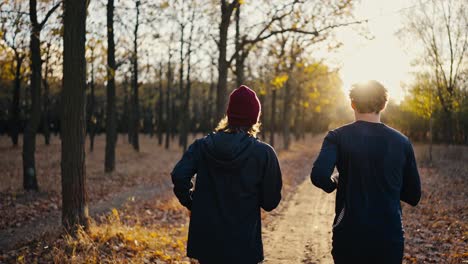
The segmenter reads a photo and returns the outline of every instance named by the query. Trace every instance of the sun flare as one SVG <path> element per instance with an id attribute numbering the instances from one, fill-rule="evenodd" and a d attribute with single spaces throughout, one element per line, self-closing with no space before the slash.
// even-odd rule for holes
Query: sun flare
<path id="1" fill-rule="evenodd" d="M 402 100 L 404 96 L 404 91 L 401 83 L 408 83 L 411 79 L 410 71 L 412 58 L 402 42 L 395 33 L 398 31 L 404 19 L 404 15 L 400 11 L 408 7 L 408 3 L 404 1 L 375 1 L 363 0 L 357 7 L 357 14 L 360 19 L 369 19 L 368 25 L 368 29 L 371 39 L 366 39 L 351 31 L 345 30 L 340 33 L 340 37 L 345 45 L 341 54 L 342 62 L 341 74 L 345 92 L 347 93 L 353 83 L 371 79 L 375 79 L 384 84 L 388 91 L 390 99 L 398 102 Z"/>

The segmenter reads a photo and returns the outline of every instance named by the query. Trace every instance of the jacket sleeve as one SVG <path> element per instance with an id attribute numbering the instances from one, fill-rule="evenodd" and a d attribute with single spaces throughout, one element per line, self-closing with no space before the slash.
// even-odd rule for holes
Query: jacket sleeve
<path id="1" fill-rule="evenodd" d="M 402 187 L 400 195 L 400 199 L 405 202 L 415 207 L 418 204 L 421 197 L 421 188 L 420 177 L 418 171 L 413 149 L 411 144 L 412 143 L 408 142 L 408 147 L 405 166 L 403 172 Z"/>
<path id="2" fill-rule="evenodd" d="M 281 199 L 282 180 L 282 176 L 280 166 L 275 151 L 269 146 L 265 168 L 263 178 L 261 185 L 260 206 L 266 211 L 271 211 L 277 207 Z"/>
<path id="3" fill-rule="evenodd" d="M 337 185 L 332 181 L 330 177 L 334 170 L 337 159 L 337 136 L 335 131 L 330 131 L 326 136 L 323 142 L 322 147 L 318 156 L 314 163 L 310 177 L 312 182 L 315 186 L 320 188 L 324 190 L 325 192 L 330 193 L 334 191 Z"/>
<path id="4" fill-rule="evenodd" d="M 176 165 L 173 170 L 171 174 L 174 187 L 174 192 L 180 203 L 188 209 L 191 210 L 192 200 L 192 190 L 193 186 L 192 179 L 197 172 L 197 165 L 196 161 L 197 149 L 197 141 L 195 141 L 188 149 L 184 154 L 182 158 Z"/>

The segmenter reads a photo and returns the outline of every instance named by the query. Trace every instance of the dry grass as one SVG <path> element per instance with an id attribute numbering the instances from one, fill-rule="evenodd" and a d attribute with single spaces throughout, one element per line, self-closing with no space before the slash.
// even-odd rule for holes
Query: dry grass
<path id="1" fill-rule="evenodd" d="M 189 259 L 185 257 L 185 248 L 187 233 L 187 212 L 178 203 L 175 199 L 162 202 L 155 199 L 142 204 L 130 203 L 122 210 L 112 209 L 110 214 L 90 223 L 89 231 L 79 230 L 76 236 L 64 235 L 57 239 L 43 239 L 19 249 L 10 252 L 2 256 L 5 262 L 34 263 L 190 263 Z"/>
<path id="2" fill-rule="evenodd" d="M 177 224 L 177 221 L 171 221 L 171 224 L 164 222 L 157 222 L 153 220 L 154 224 L 148 225 L 143 225 L 131 215 L 124 211 L 120 212 L 115 209 L 113 209 L 111 214 L 100 224 L 92 223 L 88 232 L 80 231 L 76 237 L 72 237 L 68 235 L 63 238 L 62 244 L 56 245 L 51 253 L 54 263 L 100 263 L 104 262 L 109 263 L 153 263 L 157 262 L 172 263 L 189 263 L 189 260 L 185 257 L 185 250 L 187 227 L 185 224 Z M 129 224 L 121 218 L 127 218 L 127 220 L 135 221 L 135 224 Z"/>

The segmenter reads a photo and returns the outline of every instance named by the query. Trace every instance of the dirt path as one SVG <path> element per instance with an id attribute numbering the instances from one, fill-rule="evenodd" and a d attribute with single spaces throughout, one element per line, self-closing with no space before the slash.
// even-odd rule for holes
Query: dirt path
<path id="1" fill-rule="evenodd" d="M 0 252 L 10 250 L 18 247 L 18 245 L 23 245 L 46 234 L 54 236 L 61 232 L 60 211 L 56 211 L 52 212 L 44 218 L 40 218 L 30 222 L 23 226 L 18 228 L 9 228 L 0 230 Z M 137 201 L 142 201 L 149 200 L 154 197 L 159 196 L 165 191 L 169 190 L 169 187 L 159 188 L 152 186 L 137 186 L 126 191 L 115 195 L 109 200 L 104 201 L 89 205 L 90 209 L 90 217 L 96 217 L 106 213 L 113 208 L 120 209 L 128 200 Z"/>
<path id="2" fill-rule="evenodd" d="M 303 183 L 299 185 L 294 195 L 289 199 L 269 226 L 264 231 L 265 264 L 297 264 L 301 263 L 310 264 L 324 264 L 333 263 L 330 253 L 331 249 L 331 227 L 333 219 L 334 198 L 334 194 L 327 194 L 321 190 L 313 186 L 308 178 Z"/>

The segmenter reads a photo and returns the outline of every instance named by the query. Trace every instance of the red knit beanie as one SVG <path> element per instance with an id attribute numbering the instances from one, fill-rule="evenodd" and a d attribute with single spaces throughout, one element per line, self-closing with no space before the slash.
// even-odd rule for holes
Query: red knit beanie
<path id="1" fill-rule="evenodd" d="M 227 111 L 228 123 L 233 126 L 241 126 L 248 127 L 253 125 L 258 122 L 261 109 L 261 104 L 255 92 L 255 91 L 244 85 L 242 85 L 233 91 L 230 96 Z"/>

